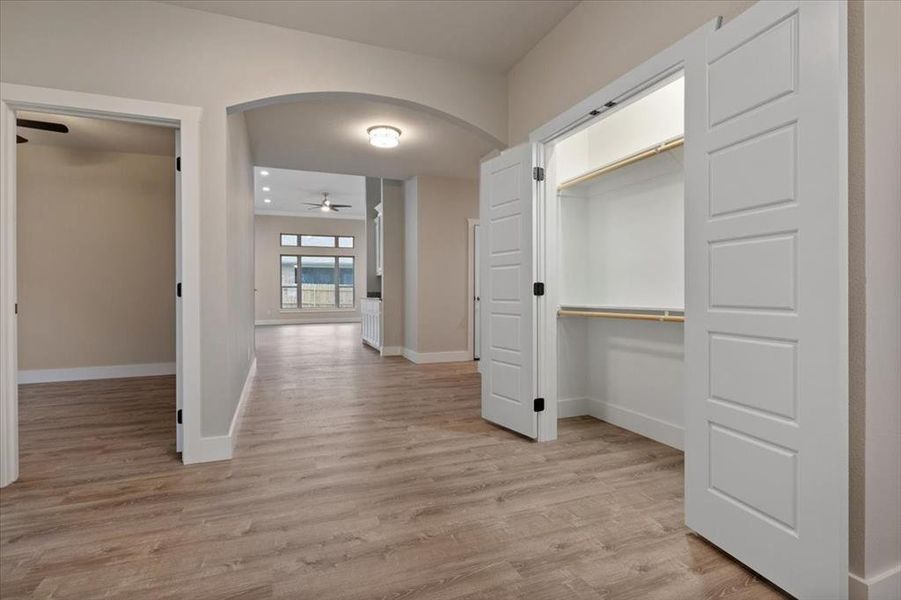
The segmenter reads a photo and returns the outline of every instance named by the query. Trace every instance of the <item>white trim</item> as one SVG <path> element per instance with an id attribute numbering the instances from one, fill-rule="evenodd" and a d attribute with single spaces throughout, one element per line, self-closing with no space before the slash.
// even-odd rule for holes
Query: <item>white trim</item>
<path id="1" fill-rule="evenodd" d="M 475 255 L 475 226 L 480 224 L 480 218 L 467 218 L 467 319 L 467 348 L 470 358 L 475 359 L 474 335 L 475 321 L 474 315 L 475 291 L 475 275 L 477 271 L 477 258 Z"/>
<path id="2" fill-rule="evenodd" d="M 545 398 L 545 410 L 539 413 L 538 441 L 550 441 L 557 439 L 557 332 L 558 278 L 554 255 L 547 250 L 559 247 L 559 235 L 555 205 L 549 200 L 555 196 L 544 191 L 556 189 L 556 174 L 552 158 L 553 142 L 586 126 L 598 116 L 590 116 L 591 111 L 598 110 L 603 114 L 606 110 L 604 104 L 615 99 L 620 101 L 651 87 L 683 68 L 687 57 L 693 49 L 705 44 L 708 33 L 717 29 L 720 22 L 719 18 L 710 21 L 592 94 L 530 133 L 529 142 L 537 144 L 535 164 L 545 167 L 546 178 L 542 185 L 536 186 L 536 211 L 541 217 L 537 237 L 536 252 L 544 253 L 539 260 L 539 270 L 547 290 L 546 295 L 537 304 L 537 351 L 542 367 L 538 373 L 538 395 Z"/>
<path id="3" fill-rule="evenodd" d="M 381 349 L 381 356 L 400 356 L 403 354 L 404 348 L 400 346 L 383 346 Z"/>
<path id="4" fill-rule="evenodd" d="M 684 427 L 671 423 L 619 405 L 592 398 L 578 397 L 557 400 L 557 414 L 559 418 L 582 416 L 591 416 L 597 419 L 617 426 L 679 450 L 683 450 Z"/>
<path id="5" fill-rule="evenodd" d="M 901 563 L 893 568 L 879 575 L 866 579 L 859 577 L 849 572 L 849 590 L 850 600 L 896 600 L 901 598 Z"/>
<path id="6" fill-rule="evenodd" d="M 335 316 L 333 317 L 305 317 L 285 319 L 260 319 L 255 321 L 255 326 L 269 326 L 278 325 L 301 324 L 318 324 L 341 323 L 361 323 L 361 316 Z"/>
<path id="7" fill-rule="evenodd" d="M 639 434 L 682 451 L 684 438 L 684 427 L 658 419 L 637 411 L 614 404 L 595 399 L 591 399 L 588 407 L 590 415 L 598 419 Z"/>
<path id="8" fill-rule="evenodd" d="M 251 386 L 256 373 L 257 359 L 258 358 L 254 357 L 247 372 L 240 396 L 230 426 L 228 435 L 232 438 L 232 444 L 233 448 L 236 440 L 236 435 L 239 428 L 240 424 L 246 404 L 250 395 Z"/>
<path id="9" fill-rule="evenodd" d="M 115 365 L 74 368 L 30 370 L 18 370 L 18 384 L 26 384 L 105 379 L 170 375 L 176 374 L 176 362 L 150 363 Z"/>
<path id="10" fill-rule="evenodd" d="M 584 397 L 577 397 L 573 398 L 558 399 L 557 406 L 557 414 L 558 418 L 565 418 L 570 417 L 585 416 L 590 414 L 589 405 L 591 399 Z"/>
<path id="11" fill-rule="evenodd" d="M 229 460 L 233 457 L 234 449 L 243 414 L 250 395 L 253 380 L 256 374 L 257 360 L 255 356 L 248 370 L 237 405 L 233 415 L 227 435 L 201 437 L 195 451 L 190 460 L 185 463 L 196 463 Z"/>
<path id="12" fill-rule="evenodd" d="M 15 110 L 31 110 L 143 123 L 178 128 L 181 147 L 181 210 L 179 215 L 181 235 L 181 281 L 185 292 L 181 300 L 181 348 L 177 348 L 177 382 L 183 399 L 184 433 L 183 462 L 197 462 L 195 454 L 201 435 L 201 412 L 200 249 L 200 122 L 203 109 L 196 107 L 0 82 L 0 213 L 2 232 L 0 246 L 0 358 L 0 437 L 0 487 L 12 483 L 18 474 L 17 366 L 16 316 L 13 309 L 16 299 L 15 203 L 16 199 L 15 168 Z"/>
<path id="13" fill-rule="evenodd" d="M 430 352 L 422 353 L 411 350 L 407 348 L 402 348 L 402 355 L 408 360 L 417 364 L 443 363 L 450 362 L 464 362 L 473 360 L 470 352 L 466 350 L 454 351 Z"/>

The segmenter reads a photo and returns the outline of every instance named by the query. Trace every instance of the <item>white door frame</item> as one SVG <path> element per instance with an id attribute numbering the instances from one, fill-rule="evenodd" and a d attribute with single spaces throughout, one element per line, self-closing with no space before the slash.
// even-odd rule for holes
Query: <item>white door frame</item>
<path id="1" fill-rule="evenodd" d="M 475 279 L 477 271 L 477 258 L 475 254 L 475 228 L 480 222 L 478 218 L 467 218 L 467 225 L 468 230 L 467 243 L 467 289 L 468 299 L 467 322 L 467 348 L 470 359 L 474 359 L 474 331 L 476 324 L 474 312 L 475 284 Z"/>
<path id="2" fill-rule="evenodd" d="M 181 223 L 182 324 L 181 362 L 177 376 L 183 399 L 184 445 L 182 460 L 186 463 L 195 462 L 201 437 L 200 322 L 200 190 L 199 168 L 201 108 L 195 107 L 0 82 L 0 254 L 0 440 L 0 488 L 18 479 L 18 434 L 16 278 L 16 109 L 129 121 L 180 129 L 181 144 L 181 212 L 176 217 Z"/>
<path id="3" fill-rule="evenodd" d="M 650 88 L 681 70 L 692 49 L 706 43 L 708 33 L 719 28 L 722 20 L 717 17 L 593 94 L 531 133 L 529 137 L 530 142 L 539 144 L 544 151 L 540 161 L 547 168 L 544 189 L 555 190 L 557 185 L 553 161 L 547 160 L 552 149 L 552 143 L 596 121 L 599 116 L 616 108 L 604 106 L 611 101 L 620 104 Z M 539 320 L 541 330 L 539 354 L 541 367 L 538 373 L 538 394 L 545 398 L 545 410 L 539 414 L 539 441 L 548 441 L 557 439 L 557 311 L 559 303 L 560 271 L 556 262 L 559 257 L 557 252 L 547 250 L 559 248 L 560 237 L 558 213 L 554 194 L 545 194 L 540 192 L 537 198 L 539 221 L 537 225 L 539 233 L 538 249 L 546 254 L 538 262 L 543 264 L 546 291 L 543 314 Z"/>

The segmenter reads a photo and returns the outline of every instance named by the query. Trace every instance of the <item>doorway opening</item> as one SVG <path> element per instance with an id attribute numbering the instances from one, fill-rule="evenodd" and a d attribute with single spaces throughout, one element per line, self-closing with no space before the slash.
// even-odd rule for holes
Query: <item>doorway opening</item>
<path id="1" fill-rule="evenodd" d="M 152 422 L 157 414 L 165 415 L 158 429 L 164 453 L 180 452 L 182 463 L 204 461 L 200 440 L 199 347 L 199 296 L 182 290 L 199 290 L 199 224 L 198 151 L 200 110 L 196 108 L 8 84 L 0 87 L 0 107 L 2 147 L 0 201 L 3 217 L 2 296 L 2 393 L 0 399 L 3 444 L 0 448 L 0 485 L 12 484 L 19 476 L 19 384 L 60 387 L 24 390 L 23 402 L 47 393 L 57 399 L 82 385 L 93 386 L 89 395 L 104 396 L 112 405 L 144 398 L 153 405 L 144 416 Z M 122 389 L 123 378 L 160 378 L 134 381 L 135 389 Z M 65 411 L 67 407 L 48 399 L 49 405 Z M 127 437 L 132 443 L 141 430 L 140 426 Z"/>

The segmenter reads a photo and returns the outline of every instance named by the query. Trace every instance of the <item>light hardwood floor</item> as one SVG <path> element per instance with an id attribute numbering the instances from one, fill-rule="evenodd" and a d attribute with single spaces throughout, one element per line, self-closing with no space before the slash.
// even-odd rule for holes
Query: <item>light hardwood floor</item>
<path id="1" fill-rule="evenodd" d="M 678 451 L 588 417 L 561 421 L 559 441 L 539 445 L 486 423 L 479 417 L 479 377 L 472 363 L 415 365 L 399 357 L 383 358 L 360 344 L 358 325 L 311 325 L 258 328 L 258 368 L 233 461 L 183 467 L 174 455 L 174 383 L 171 377 L 21 386 L 21 480 L 0 492 L 0 595 L 4 598 L 249 598 L 604 599 L 782 599 L 778 591 L 682 526 L 682 455 Z"/>

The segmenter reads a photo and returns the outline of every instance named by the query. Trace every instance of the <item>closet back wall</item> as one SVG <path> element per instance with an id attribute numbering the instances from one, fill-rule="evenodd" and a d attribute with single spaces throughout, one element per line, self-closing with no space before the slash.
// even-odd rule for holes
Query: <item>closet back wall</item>
<path id="1" fill-rule="evenodd" d="M 27 380 L 22 371 L 163 363 L 175 363 L 175 175 L 173 157 L 85 150 L 27 143 L 18 147 L 17 163 L 18 325 L 20 380 Z"/>

